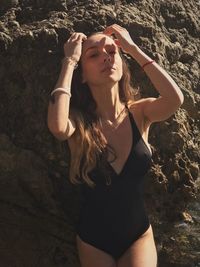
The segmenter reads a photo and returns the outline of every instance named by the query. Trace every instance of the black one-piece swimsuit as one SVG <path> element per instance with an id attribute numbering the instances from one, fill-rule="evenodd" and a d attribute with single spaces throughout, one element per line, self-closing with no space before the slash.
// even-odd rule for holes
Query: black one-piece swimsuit
<path id="1" fill-rule="evenodd" d="M 151 153 L 143 139 L 139 131 L 132 115 L 128 109 L 129 117 L 132 129 L 132 146 L 127 160 L 120 174 L 117 174 L 111 165 L 107 162 L 107 166 L 110 171 L 112 181 L 111 185 L 106 185 L 105 180 L 100 169 L 96 168 L 90 172 L 90 176 L 96 184 L 96 188 L 91 188 L 85 183 L 81 185 L 81 190 L 84 201 L 80 211 L 80 216 L 76 227 L 77 233 L 83 241 L 110 254 L 117 260 L 131 245 L 135 241 L 149 228 L 150 224 L 149 219 L 145 211 L 143 196 L 143 188 L 144 176 L 151 167 Z"/>

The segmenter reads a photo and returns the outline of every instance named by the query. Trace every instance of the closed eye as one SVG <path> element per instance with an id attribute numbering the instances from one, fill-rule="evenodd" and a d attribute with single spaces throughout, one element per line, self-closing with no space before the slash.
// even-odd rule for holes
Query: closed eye
<path id="1" fill-rule="evenodd" d="M 92 54 L 88 57 L 92 57 L 93 58 L 98 56 L 99 54 L 100 53 L 96 53 Z M 116 54 L 116 50 L 112 50 L 114 51 L 109 51 L 108 53 L 113 55 Z"/>
<path id="2" fill-rule="evenodd" d="M 90 57 L 94 57 L 98 56 L 98 53 L 97 53 L 90 55 Z"/>

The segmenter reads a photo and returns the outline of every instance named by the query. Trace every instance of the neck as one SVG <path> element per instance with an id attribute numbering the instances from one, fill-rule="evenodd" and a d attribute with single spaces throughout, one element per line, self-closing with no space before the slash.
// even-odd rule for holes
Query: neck
<path id="1" fill-rule="evenodd" d="M 97 105 L 97 113 L 99 117 L 103 120 L 108 121 L 113 121 L 117 118 L 120 113 L 124 108 L 124 104 L 120 101 L 119 94 L 119 88 L 118 83 L 113 84 L 115 85 L 109 87 L 109 86 L 96 87 L 92 86 L 91 91 L 92 94 L 95 101 Z"/>

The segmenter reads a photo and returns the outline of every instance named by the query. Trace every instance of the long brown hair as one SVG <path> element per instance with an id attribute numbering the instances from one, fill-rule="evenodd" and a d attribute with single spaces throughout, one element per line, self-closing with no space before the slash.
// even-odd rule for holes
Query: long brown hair
<path id="1" fill-rule="evenodd" d="M 106 172 L 105 165 L 109 150 L 113 155 L 115 159 L 115 150 L 109 145 L 107 143 L 98 127 L 99 119 L 96 112 L 97 106 L 87 83 L 82 83 L 82 69 L 80 63 L 74 72 L 72 80 L 72 95 L 70 103 L 70 113 L 76 124 L 76 129 L 73 135 L 76 146 L 71 153 L 69 179 L 74 184 L 87 183 L 89 187 L 93 187 L 96 185 L 89 176 L 89 172 L 98 165 L 105 173 L 108 184 L 111 181 Z M 128 106 L 134 102 L 134 97 L 137 93 L 137 90 L 132 87 L 129 68 L 122 53 L 119 50 L 122 61 L 122 65 L 123 75 L 119 82 L 119 97 L 121 102 Z M 94 33 L 89 36 L 91 36 L 98 33 Z"/>

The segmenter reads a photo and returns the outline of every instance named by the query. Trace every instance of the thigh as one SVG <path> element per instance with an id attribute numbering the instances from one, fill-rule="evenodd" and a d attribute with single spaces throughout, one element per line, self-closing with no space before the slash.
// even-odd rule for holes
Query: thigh
<path id="1" fill-rule="evenodd" d="M 151 225 L 150 225 L 149 229 L 137 240 L 129 247 L 127 251 L 118 259 L 117 263 L 117 267 L 125 267 L 123 266 L 130 267 L 156 267 L 157 265 L 157 253 L 153 235 L 153 233 Z"/>
<path id="2" fill-rule="evenodd" d="M 81 267 L 116 267 L 116 263 L 113 257 L 109 254 L 87 243 L 82 240 L 81 239 L 77 234 L 76 236 L 77 246 L 78 250 L 79 258 L 81 265 Z"/>

